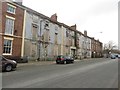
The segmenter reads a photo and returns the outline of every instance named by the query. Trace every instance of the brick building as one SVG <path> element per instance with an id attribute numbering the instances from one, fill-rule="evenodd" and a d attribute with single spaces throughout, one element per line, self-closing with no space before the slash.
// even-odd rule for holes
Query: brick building
<path id="1" fill-rule="evenodd" d="M 14 3 L 10 2 L 2 2 L 2 34 L 1 32 L 2 38 L 2 51 L 1 51 L 5 57 L 12 58 L 21 58 L 21 54 L 22 40 L 23 28 L 24 24 L 23 26 L 24 20 L 24 10 L 18 5 Z"/>
<path id="2" fill-rule="evenodd" d="M 30 60 L 35 60 L 39 58 L 41 60 L 53 60 L 55 59 L 57 55 L 67 55 L 76 56 L 76 58 L 81 58 L 100 57 L 102 53 L 102 44 L 100 41 L 96 40 L 95 39 L 88 36 L 87 35 L 87 31 L 84 32 L 84 34 L 77 30 L 77 25 L 69 26 L 63 23 L 57 21 L 57 14 L 54 14 L 50 17 L 48 17 L 27 7 L 23 6 L 22 3 L 13 2 L 9 1 L 10 2 L 3 2 L 2 5 L 2 12 L 1 16 L 2 20 L 2 24 L 0 24 L 1 31 L 3 31 L 0 34 L 2 40 L 1 40 L 0 44 L 2 48 L 0 50 L 1 54 L 5 56 L 6 57 L 16 59 L 20 59 L 20 60 L 26 57 Z"/>
<path id="3" fill-rule="evenodd" d="M 2 55 L 2 12 L 0 12 L 0 55 Z M 0 11 L 2 11 L 2 2 L 0 0 Z"/>
<path id="4" fill-rule="evenodd" d="M 91 57 L 93 58 L 102 57 L 102 46 L 103 46 L 101 42 L 98 40 L 93 39 L 95 38 L 91 38 L 91 54 L 92 52 Z"/>

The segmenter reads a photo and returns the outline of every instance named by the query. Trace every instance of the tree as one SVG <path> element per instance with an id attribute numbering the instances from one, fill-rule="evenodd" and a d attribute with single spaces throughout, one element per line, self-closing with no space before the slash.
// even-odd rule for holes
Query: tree
<path id="1" fill-rule="evenodd" d="M 113 41 L 109 41 L 108 43 L 104 45 L 104 50 L 109 49 L 107 50 L 112 50 L 117 47 Z"/>
<path id="2" fill-rule="evenodd" d="M 104 53 L 108 54 L 107 55 L 107 56 L 110 55 L 110 54 L 114 49 L 115 48 L 117 47 L 113 41 L 109 41 L 108 43 L 104 44 Z"/>

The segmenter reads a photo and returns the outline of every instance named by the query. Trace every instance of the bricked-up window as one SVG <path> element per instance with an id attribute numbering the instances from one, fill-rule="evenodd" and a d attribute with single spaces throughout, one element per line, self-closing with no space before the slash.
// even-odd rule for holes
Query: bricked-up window
<path id="1" fill-rule="evenodd" d="M 8 4 L 7 8 L 7 12 L 14 14 L 15 14 L 16 8 L 15 6 Z"/>
<path id="2" fill-rule="evenodd" d="M 11 54 L 12 50 L 12 40 L 10 40 L 4 39 L 4 47 L 3 54 Z"/>
<path id="3" fill-rule="evenodd" d="M 14 27 L 14 20 L 9 18 L 6 18 L 6 23 L 5 30 L 5 34 L 13 35 Z"/>

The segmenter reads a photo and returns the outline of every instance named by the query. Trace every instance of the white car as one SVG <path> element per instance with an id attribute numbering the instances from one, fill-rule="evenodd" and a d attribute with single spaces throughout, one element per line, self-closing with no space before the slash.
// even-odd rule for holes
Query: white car
<path id="1" fill-rule="evenodd" d="M 120 55 L 118 55 L 119 60 L 120 59 Z"/>
<path id="2" fill-rule="evenodd" d="M 116 59 L 116 56 L 112 54 L 111 57 L 111 59 Z"/>

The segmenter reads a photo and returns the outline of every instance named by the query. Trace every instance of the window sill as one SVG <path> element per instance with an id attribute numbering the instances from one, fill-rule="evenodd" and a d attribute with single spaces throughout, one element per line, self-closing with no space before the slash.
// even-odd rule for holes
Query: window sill
<path id="1" fill-rule="evenodd" d="M 15 11 L 14 13 L 9 11 L 7 11 L 8 13 L 13 14 L 15 15 Z"/>
<path id="2" fill-rule="evenodd" d="M 13 54 L 9 54 L 3 53 L 3 55 L 11 56 Z"/>
<path id="3" fill-rule="evenodd" d="M 12 36 L 14 35 L 12 34 L 6 34 L 6 33 L 3 35 Z"/>

